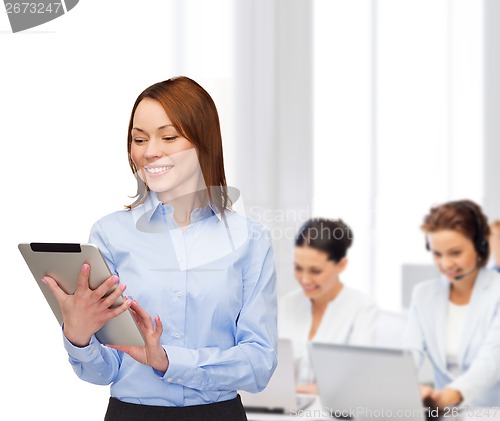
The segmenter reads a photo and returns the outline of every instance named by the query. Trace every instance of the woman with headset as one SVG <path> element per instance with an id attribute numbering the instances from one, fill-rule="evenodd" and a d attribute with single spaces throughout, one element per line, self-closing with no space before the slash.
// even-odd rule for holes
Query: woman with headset
<path id="1" fill-rule="evenodd" d="M 458 405 L 465 406 L 500 406 L 500 274 L 485 268 L 489 255 L 489 228 L 487 219 L 478 205 L 470 200 L 450 202 L 431 208 L 421 227 L 426 236 L 426 247 L 432 254 L 435 265 L 443 276 L 419 284 L 413 291 L 406 332 L 406 344 L 416 355 L 418 365 L 426 354 L 434 370 L 434 386 L 421 386 L 422 397 L 426 403 L 441 408 Z"/>

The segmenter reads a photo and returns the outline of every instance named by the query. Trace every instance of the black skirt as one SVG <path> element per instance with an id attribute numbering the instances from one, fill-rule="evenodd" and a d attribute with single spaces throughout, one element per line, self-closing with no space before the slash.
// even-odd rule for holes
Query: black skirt
<path id="1" fill-rule="evenodd" d="M 247 418 L 239 394 L 236 398 L 226 401 L 209 404 L 180 407 L 155 406 L 127 403 L 112 397 L 110 399 L 104 421 L 247 421 Z"/>

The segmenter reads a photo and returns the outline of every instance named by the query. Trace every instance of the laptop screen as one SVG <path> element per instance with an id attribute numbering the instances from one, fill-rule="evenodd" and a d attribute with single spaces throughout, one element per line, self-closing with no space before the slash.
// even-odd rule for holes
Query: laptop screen
<path id="1" fill-rule="evenodd" d="M 311 362 L 316 375 L 320 399 L 323 407 L 329 408 L 333 416 L 339 415 L 345 418 L 353 418 L 357 420 L 372 419 L 420 421 L 425 420 L 424 409 L 420 396 L 415 366 L 411 353 L 403 350 L 338 345 L 312 342 L 309 346 Z"/>

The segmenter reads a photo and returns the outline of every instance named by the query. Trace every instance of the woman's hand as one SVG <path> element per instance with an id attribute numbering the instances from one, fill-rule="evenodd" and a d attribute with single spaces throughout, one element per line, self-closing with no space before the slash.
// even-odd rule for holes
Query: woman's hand
<path id="1" fill-rule="evenodd" d="M 160 338 L 163 331 L 163 326 L 158 314 L 153 321 L 144 308 L 142 308 L 136 301 L 132 301 L 130 308 L 141 331 L 145 340 L 145 346 L 135 346 L 107 345 L 110 347 L 124 352 L 139 362 L 150 366 L 161 372 L 165 373 L 168 369 L 169 363 L 168 357 L 164 349 L 160 343 Z"/>
<path id="2" fill-rule="evenodd" d="M 310 384 L 306 384 L 298 385 L 296 388 L 296 392 L 300 394 L 310 394 L 317 395 L 318 393 L 317 385 L 312 383 Z"/>
<path id="3" fill-rule="evenodd" d="M 116 287 L 118 280 L 118 276 L 111 276 L 95 290 L 91 290 L 89 286 L 89 280 L 90 266 L 85 263 L 82 267 L 78 277 L 76 290 L 74 294 L 66 294 L 59 286 L 53 278 L 46 276 L 41 280 L 47 284 L 58 302 L 62 312 L 64 324 L 64 334 L 69 341 L 76 346 L 81 347 L 87 346 L 90 342 L 91 336 L 104 326 L 106 322 L 126 311 L 131 304 L 131 300 L 125 300 L 120 306 L 113 308 L 111 307 L 126 288 L 123 284 Z M 114 291 L 110 292 L 113 287 L 115 287 Z"/>
<path id="4" fill-rule="evenodd" d="M 434 408 L 436 407 L 436 403 L 432 400 L 432 394 L 434 393 L 434 389 L 430 386 L 426 385 L 419 385 L 419 389 L 421 397 L 422 400 L 425 407 Z"/>
<path id="5" fill-rule="evenodd" d="M 463 399 L 463 397 L 459 391 L 452 388 L 447 387 L 439 391 L 433 391 L 431 398 L 435 402 L 436 406 L 440 409 L 447 407 L 455 406 L 461 403 Z"/>
<path id="6" fill-rule="evenodd" d="M 463 398 L 460 392 L 454 389 L 448 387 L 441 390 L 435 390 L 429 386 L 419 386 L 421 395 L 425 407 L 442 409 L 460 404 Z"/>

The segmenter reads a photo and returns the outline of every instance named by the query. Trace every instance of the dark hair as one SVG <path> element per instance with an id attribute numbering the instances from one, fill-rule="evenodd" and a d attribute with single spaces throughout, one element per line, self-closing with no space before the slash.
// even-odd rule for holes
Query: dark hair
<path id="1" fill-rule="evenodd" d="M 489 255 L 489 247 L 488 238 L 490 234 L 490 229 L 487 218 L 482 211 L 481 206 L 470 200 L 460 200 L 445 203 L 431 208 L 429 214 L 425 216 L 424 221 L 421 228 L 424 233 L 431 233 L 443 230 L 449 230 L 458 231 L 466 237 L 471 240 L 480 259 L 479 267 L 486 266 Z M 426 242 L 427 249 L 429 249 L 428 243 Z"/>
<path id="2" fill-rule="evenodd" d="M 149 189 L 137 174 L 137 170 L 131 158 L 132 131 L 134 115 L 138 105 L 143 99 L 148 98 L 155 100 L 162 106 L 176 130 L 193 144 L 198 151 L 199 161 L 205 183 L 209 187 L 208 192 L 211 203 L 218 211 L 222 212 L 230 206 L 224 169 L 223 157 L 222 140 L 219 119 L 215 104 L 211 97 L 198 83 L 184 76 L 179 76 L 153 85 L 145 89 L 137 98 L 132 109 L 128 130 L 127 150 L 130 166 L 137 180 L 137 190 L 135 202 L 126 207 L 130 209 L 140 204 L 146 199 Z"/>
<path id="3" fill-rule="evenodd" d="M 353 234 L 351 228 L 340 219 L 334 220 L 322 218 L 313 218 L 305 222 L 299 230 L 295 240 L 295 246 L 300 247 L 305 245 L 324 252 L 328 254 L 328 260 L 332 260 L 337 263 L 346 256 L 348 248 L 352 245 L 353 239 Z"/>

